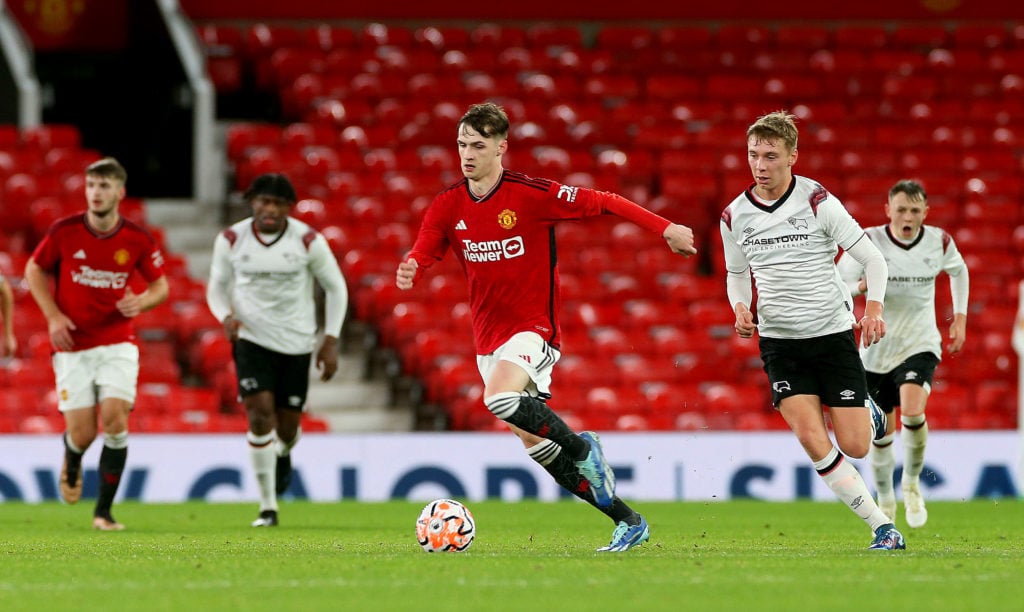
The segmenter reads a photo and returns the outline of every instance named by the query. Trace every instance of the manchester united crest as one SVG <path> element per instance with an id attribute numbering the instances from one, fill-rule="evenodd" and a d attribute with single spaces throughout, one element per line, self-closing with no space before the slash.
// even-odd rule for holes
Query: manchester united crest
<path id="1" fill-rule="evenodd" d="M 517 216 L 515 212 L 505 208 L 498 216 L 498 224 L 504 229 L 509 230 L 515 227 L 517 223 Z"/>
<path id="2" fill-rule="evenodd" d="M 122 266 L 126 264 L 130 259 L 130 255 L 128 251 L 124 249 L 118 249 L 114 254 L 114 259 L 117 264 Z"/>

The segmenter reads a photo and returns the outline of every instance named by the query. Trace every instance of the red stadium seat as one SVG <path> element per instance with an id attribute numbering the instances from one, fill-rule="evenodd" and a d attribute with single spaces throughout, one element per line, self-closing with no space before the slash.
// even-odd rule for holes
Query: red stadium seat
<path id="1" fill-rule="evenodd" d="M 681 25 L 665 25 L 658 28 L 654 34 L 658 47 L 664 50 L 683 51 L 703 50 L 711 45 L 714 35 L 710 28 L 705 27 Z"/>
<path id="2" fill-rule="evenodd" d="M 615 52 L 628 51 L 633 52 L 649 48 L 654 44 L 654 33 L 651 28 L 644 26 L 607 25 L 599 29 L 595 38 L 595 46 L 600 49 L 605 49 Z"/>
<path id="3" fill-rule="evenodd" d="M 832 35 L 828 27 L 813 25 L 780 25 L 775 30 L 775 39 L 778 47 L 796 49 L 804 51 L 811 51 L 830 47 Z"/>
<path id="4" fill-rule="evenodd" d="M 575 25 L 566 25 L 554 23 L 537 23 L 527 27 L 526 33 L 527 47 L 535 49 L 544 49 L 550 47 L 561 47 L 579 48 L 583 45 L 581 29 Z"/>

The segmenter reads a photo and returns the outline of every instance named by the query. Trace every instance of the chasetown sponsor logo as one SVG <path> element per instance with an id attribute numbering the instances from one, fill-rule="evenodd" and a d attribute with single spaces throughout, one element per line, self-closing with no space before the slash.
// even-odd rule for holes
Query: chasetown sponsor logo
<path id="1" fill-rule="evenodd" d="M 72 280 L 77 284 L 97 288 L 108 288 L 119 289 L 125 287 L 129 274 L 126 272 L 118 272 L 93 269 L 85 265 L 81 265 L 79 270 L 71 272 Z"/>
<path id="2" fill-rule="evenodd" d="M 516 236 L 508 239 L 476 242 L 469 240 L 462 240 L 464 259 L 469 262 L 491 262 L 523 256 L 525 252 L 522 236 Z"/>
<path id="3" fill-rule="evenodd" d="M 743 246 L 774 246 L 798 242 L 805 242 L 810 239 L 808 234 L 792 234 L 782 236 L 763 238 L 748 238 L 743 241 Z"/>

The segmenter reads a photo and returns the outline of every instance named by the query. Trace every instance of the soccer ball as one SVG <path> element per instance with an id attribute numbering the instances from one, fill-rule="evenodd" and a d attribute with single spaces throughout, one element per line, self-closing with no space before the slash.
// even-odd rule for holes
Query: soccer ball
<path id="1" fill-rule="evenodd" d="M 475 537 L 475 521 L 468 508 L 459 502 L 451 499 L 437 499 L 427 504 L 420 513 L 416 523 L 416 533 L 419 544 L 428 552 L 460 552 L 469 548 Z"/>

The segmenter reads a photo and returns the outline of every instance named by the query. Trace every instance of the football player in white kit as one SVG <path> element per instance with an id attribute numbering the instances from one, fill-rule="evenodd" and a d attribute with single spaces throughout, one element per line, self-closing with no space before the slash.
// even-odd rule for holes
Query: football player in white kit
<path id="1" fill-rule="evenodd" d="M 210 309 L 232 341 L 240 394 L 248 415 L 250 456 L 259 488 L 260 513 L 253 527 L 278 526 L 277 496 L 286 491 L 291 475 L 290 451 L 299 440 L 301 414 L 305 410 L 310 366 L 317 333 L 314 280 L 324 289 L 325 298 L 323 340 L 315 358 L 323 382 L 331 378 L 338 368 L 338 342 L 348 303 L 347 284 L 324 236 L 303 222 L 288 215 L 297 195 L 288 178 L 281 174 L 266 174 L 256 177 L 244 196 L 252 208 L 252 216 L 232 225 L 216 237 L 206 298 Z"/>
<path id="2" fill-rule="evenodd" d="M 913 528 L 924 526 L 928 516 L 920 488 L 928 430 L 925 410 L 935 370 L 942 353 L 942 335 L 936 322 L 935 305 L 935 284 L 940 271 L 948 273 L 954 313 L 949 329 L 947 350 L 952 354 L 961 350 L 965 341 L 969 287 L 968 269 L 951 236 L 940 228 L 924 224 L 928 209 L 926 192 L 921 184 L 912 180 L 900 180 L 891 187 L 885 206 L 889 224 L 867 228 L 866 233 L 886 259 L 889 271 L 885 302 L 888 330 L 886 341 L 861 350 L 869 389 L 877 403 L 889 415 L 900 406 L 901 439 L 904 455 L 902 490 L 907 524 Z M 889 417 L 885 436 L 873 442 L 869 458 L 874 475 L 879 505 L 890 518 L 895 518 L 897 504 L 894 489 L 895 454 L 892 446 L 895 436 L 895 421 Z M 863 267 L 855 260 L 844 255 L 839 262 L 839 271 L 855 296 L 864 293 Z"/>
<path id="3" fill-rule="evenodd" d="M 869 398 L 854 331 L 859 329 L 864 346 L 877 342 L 886 334 L 882 313 L 887 274 L 885 260 L 838 199 L 813 180 L 792 174 L 797 158 L 798 131 L 792 115 L 779 110 L 759 118 L 747 129 L 747 155 L 754 182 L 725 208 L 720 223 L 727 275 L 727 291 L 738 336 L 750 339 L 757 331 L 762 361 L 772 389 L 773 402 L 805 450 L 820 477 L 841 500 L 871 528 L 875 538 L 869 548 L 886 550 L 905 549 L 904 537 L 877 506 L 858 471 L 843 455 L 860 458 L 868 454 L 872 437 L 884 436 L 885 416 Z M 858 321 L 854 319 L 852 297 L 834 265 L 840 246 L 864 266 L 867 283 L 867 314 Z M 830 438 L 822 406 L 827 405 L 836 443 Z"/>

